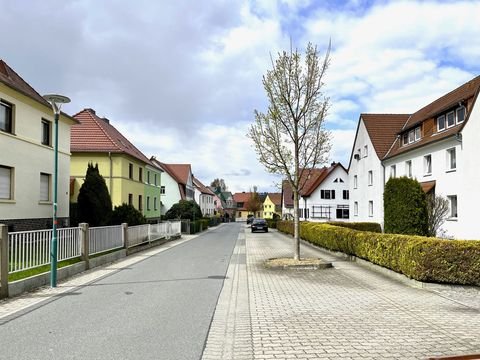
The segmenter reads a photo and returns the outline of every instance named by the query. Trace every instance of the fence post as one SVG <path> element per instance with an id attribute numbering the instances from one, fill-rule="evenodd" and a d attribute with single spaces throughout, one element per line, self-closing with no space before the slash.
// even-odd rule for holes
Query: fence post
<path id="1" fill-rule="evenodd" d="M 87 271 L 89 268 L 90 270 L 89 257 L 89 224 L 87 223 L 81 223 L 79 224 L 80 232 L 80 241 L 82 248 L 81 257 L 84 262 L 85 262 Z"/>
<path id="2" fill-rule="evenodd" d="M 6 225 L 0 224 L 0 286 L 1 284 L 0 293 L 0 298 L 5 298 L 9 296 L 8 287 L 8 255 L 9 253 L 8 228 Z"/>
<path id="3" fill-rule="evenodd" d="M 128 249 L 128 225 L 127 223 L 123 223 L 121 224 L 122 228 L 122 233 L 124 248 L 127 249 Z"/>
<path id="4" fill-rule="evenodd" d="M 148 225 L 148 232 L 147 234 L 149 244 L 151 241 L 151 226 L 153 225 L 149 224 Z"/>

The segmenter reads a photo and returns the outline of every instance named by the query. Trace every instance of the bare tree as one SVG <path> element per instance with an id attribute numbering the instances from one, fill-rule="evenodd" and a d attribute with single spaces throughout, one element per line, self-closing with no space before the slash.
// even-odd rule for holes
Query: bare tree
<path id="1" fill-rule="evenodd" d="M 253 141 L 259 160 L 265 167 L 268 172 L 284 176 L 292 188 L 294 197 L 294 259 L 300 260 L 299 225 L 299 195 L 311 170 L 318 165 L 326 162 L 331 147 L 330 140 L 330 133 L 324 128 L 324 122 L 329 106 L 329 100 L 323 93 L 324 84 L 323 79 L 329 64 L 330 44 L 322 61 L 316 47 L 309 43 L 306 49 L 304 63 L 298 49 L 280 52 L 276 60 L 272 59 L 272 68 L 263 77 L 263 83 L 269 103 L 268 109 L 265 113 L 255 110 L 255 121 L 249 129 L 248 135 Z"/>
<path id="2" fill-rule="evenodd" d="M 259 195 L 255 190 L 254 192 L 250 192 L 250 197 L 245 205 L 245 206 L 248 211 L 253 213 L 254 215 L 263 208 L 263 204 L 260 199 Z"/>
<path id="3" fill-rule="evenodd" d="M 444 223 L 445 219 L 448 214 L 449 210 L 449 202 L 446 198 L 439 195 L 431 194 L 433 195 L 427 195 L 427 201 L 428 223 L 428 232 L 429 236 L 435 237 L 442 224 Z"/>

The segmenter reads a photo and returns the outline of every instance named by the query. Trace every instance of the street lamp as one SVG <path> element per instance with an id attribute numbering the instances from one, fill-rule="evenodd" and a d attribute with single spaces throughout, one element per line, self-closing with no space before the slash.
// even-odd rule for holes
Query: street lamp
<path id="1" fill-rule="evenodd" d="M 52 227 L 51 248 L 50 252 L 51 268 L 50 284 L 52 288 L 57 286 L 57 191 L 58 169 L 58 121 L 62 104 L 71 102 L 69 98 L 61 95 L 49 94 L 42 97 L 51 104 L 54 114 L 55 131 L 54 154 L 54 185 L 53 190 L 54 194 L 53 205 L 53 222 Z"/>

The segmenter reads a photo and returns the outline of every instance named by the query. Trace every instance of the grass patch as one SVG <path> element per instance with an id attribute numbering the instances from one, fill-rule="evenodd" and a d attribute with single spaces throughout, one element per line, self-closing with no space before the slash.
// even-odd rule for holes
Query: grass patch
<path id="1" fill-rule="evenodd" d="M 51 267 L 50 264 L 49 264 L 18 272 L 12 273 L 8 275 L 8 281 L 11 282 L 19 280 L 43 273 L 49 272 Z M 57 263 L 57 267 L 60 268 L 74 264 L 80 262 L 82 258 L 78 257 L 72 259 L 61 261 Z"/>

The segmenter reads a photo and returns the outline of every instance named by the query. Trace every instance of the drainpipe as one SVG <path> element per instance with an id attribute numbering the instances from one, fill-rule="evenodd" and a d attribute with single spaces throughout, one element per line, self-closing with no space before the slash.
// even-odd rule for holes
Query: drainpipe
<path id="1" fill-rule="evenodd" d="M 112 196 L 113 184 L 112 173 L 113 175 L 112 165 L 112 161 L 111 152 L 108 152 L 109 159 L 110 171 L 110 197 Z"/>
<path id="2" fill-rule="evenodd" d="M 382 198 L 381 196 L 383 208 L 382 209 L 383 214 L 381 223 L 380 224 L 382 228 L 382 231 L 384 231 L 384 215 L 385 217 L 384 211 L 383 196 L 385 188 L 385 180 L 386 178 L 385 171 L 386 173 L 385 166 L 382 160 L 381 161 L 381 165 L 383 169 L 382 176 L 383 177 L 382 184 L 383 189 L 382 190 Z"/>

